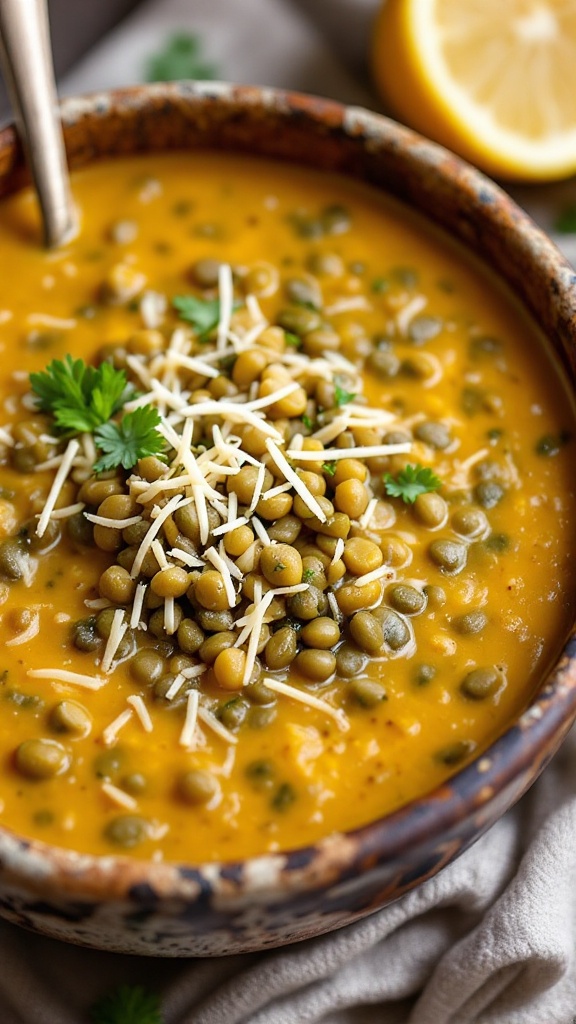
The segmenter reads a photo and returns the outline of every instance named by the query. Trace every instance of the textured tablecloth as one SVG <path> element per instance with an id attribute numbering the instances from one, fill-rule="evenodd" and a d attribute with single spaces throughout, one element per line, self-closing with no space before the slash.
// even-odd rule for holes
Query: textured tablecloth
<path id="1" fill-rule="evenodd" d="M 572 736 L 527 796 L 458 861 L 390 907 L 338 933 L 265 954 L 203 961 L 158 961 L 94 952 L 66 946 L 0 923 L 0 1024 L 81 1024 L 89 1019 L 87 1010 L 99 996 L 121 983 L 143 985 L 160 993 L 165 1024 L 521 1024 L 572 1024 L 576 1019 L 576 796 L 576 742 Z M 143 81 L 151 58 L 171 33 L 180 29 L 196 34 L 202 42 L 202 56 L 222 79 L 295 88 L 381 109 L 370 85 L 366 59 L 370 27 L 378 0 L 151 0 L 140 7 L 94 48 L 61 84 L 63 94 Z M 515 196 L 545 228 L 553 229 L 560 209 L 576 201 L 575 181 L 552 187 L 516 189 Z M 571 259 L 576 258 L 576 238 L 564 234 L 557 239 Z"/>

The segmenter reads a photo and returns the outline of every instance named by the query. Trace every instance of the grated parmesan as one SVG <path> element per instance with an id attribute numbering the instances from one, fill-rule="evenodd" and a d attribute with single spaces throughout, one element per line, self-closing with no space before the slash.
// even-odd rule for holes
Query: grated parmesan
<path id="1" fill-rule="evenodd" d="M 140 625 L 140 619 L 143 607 L 144 598 L 147 588 L 147 584 L 141 582 L 137 584 L 132 606 L 129 624 L 132 629 L 138 628 Z"/>
<path id="2" fill-rule="evenodd" d="M 116 740 L 119 732 L 125 727 L 132 717 L 133 713 L 132 709 L 125 709 L 105 728 L 102 734 L 102 740 L 105 746 L 112 746 Z"/>
<path id="3" fill-rule="evenodd" d="M 198 718 L 206 725 L 217 735 L 222 739 L 229 744 L 238 744 L 238 737 L 224 726 L 209 709 L 199 705 L 197 710 Z"/>
<path id="4" fill-rule="evenodd" d="M 77 454 L 80 448 L 79 442 L 75 439 L 71 439 L 64 453 L 61 458 L 61 462 L 51 487 L 43 510 L 39 518 L 36 530 L 36 534 L 40 538 L 44 535 L 49 523 L 51 514 L 54 509 L 57 500 Z"/>
<path id="5" fill-rule="evenodd" d="M 187 749 L 191 749 L 193 745 L 197 721 L 199 714 L 199 695 L 197 690 L 193 689 L 188 692 L 185 721 L 179 739 L 179 744 Z"/>
<path id="6" fill-rule="evenodd" d="M 108 637 L 101 664 L 102 670 L 106 673 L 111 671 L 113 660 L 127 628 L 127 624 L 123 622 L 124 616 L 124 609 L 119 608 L 114 611 L 110 633 Z"/>
<path id="7" fill-rule="evenodd" d="M 314 496 L 306 486 L 290 465 L 287 460 L 272 439 L 266 439 L 266 446 L 274 462 L 287 481 L 289 481 L 312 513 L 322 522 L 326 522 L 326 516 Z M 297 453 L 302 457 L 308 454 L 316 456 L 312 461 L 318 461 L 319 452 L 301 452 Z M 290 455 L 293 453 L 289 452 L 286 454 Z M 324 458 L 324 452 L 321 457 Z"/>
<path id="8" fill-rule="evenodd" d="M 91 690 L 98 690 L 106 684 L 107 680 L 99 676 L 90 676 L 66 670 L 58 669 L 28 669 L 26 675 L 32 678 L 47 679 L 57 682 L 67 683 L 79 686 Z"/>
<path id="9" fill-rule="evenodd" d="M 137 802 L 135 798 L 110 782 L 104 781 L 101 786 L 102 792 L 115 804 L 127 810 L 135 810 L 137 806 Z"/>
<path id="10" fill-rule="evenodd" d="M 291 686 L 271 677 L 265 677 L 263 681 L 270 689 L 280 694 L 288 697 L 298 702 L 309 706 L 323 712 L 335 720 L 338 726 L 342 731 L 346 731 L 351 727 L 347 717 L 342 709 L 337 709 L 322 699 L 314 696 L 298 688 Z"/>
<path id="11" fill-rule="evenodd" d="M 129 695 L 126 702 L 131 706 L 140 721 L 145 732 L 153 732 L 153 724 L 148 710 L 141 695 Z"/>

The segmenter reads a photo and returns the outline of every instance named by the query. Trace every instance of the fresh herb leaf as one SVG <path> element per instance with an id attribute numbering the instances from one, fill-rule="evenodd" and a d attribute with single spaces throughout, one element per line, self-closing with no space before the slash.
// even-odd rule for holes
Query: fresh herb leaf
<path id="1" fill-rule="evenodd" d="M 404 469 L 399 471 L 395 479 L 389 472 L 383 477 L 386 494 L 392 497 L 400 497 L 406 504 L 413 503 L 420 494 L 438 490 L 442 486 L 442 482 L 429 467 L 423 467 L 419 464 L 413 465 L 408 464 Z"/>
<path id="2" fill-rule="evenodd" d="M 322 463 L 322 470 L 326 473 L 331 477 L 335 475 L 337 468 L 336 460 Z"/>
<path id="3" fill-rule="evenodd" d="M 314 425 L 312 419 L 307 415 L 305 414 L 301 416 L 301 420 L 303 424 L 307 429 L 312 430 L 314 429 Z"/>
<path id="4" fill-rule="evenodd" d="M 335 405 L 339 408 L 353 401 L 356 396 L 357 395 L 346 390 L 339 384 L 335 383 Z"/>
<path id="5" fill-rule="evenodd" d="M 302 344 L 302 339 L 295 334 L 291 332 L 285 331 L 285 343 L 290 346 L 296 348 L 300 348 Z"/>
<path id="6" fill-rule="evenodd" d="M 554 227 L 556 231 L 563 234 L 576 233 L 576 204 L 572 204 L 565 207 L 559 214 L 555 222 Z"/>
<path id="7" fill-rule="evenodd" d="M 378 277 L 373 279 L 371 283 L 371 291 L 376 294 L 380 294 L 385 292 L 390 288 L 390 283 L 388 279 L 384 277 Z"/>
<path id="8" fill-rule="evenodd" d="M 110 363 L 104 362 L 97 368 L 88 365 L 81 359 L 74 359 L 67 354 L 64 360 L 53 360 L 44 371 L 30 374 L 30 383 L 41 410 L 52 415 L 59 430 L 74 433 L 93 432 L 97 427 L 107 422 L 133 394 L 133 387 L 127 383 L 125 372 L 114 368 Z"/>
<path id="9" fill-rule="evenodd" d="M 121 466 L 127 470 L 132 468 L 140 458 L 161 454 L 164 447 L 164 440 L 156 428 L 161 421 L 158 411 L 152 406 L 146 405 L 137 408 L 123 416 L 119 423 L 109 422 L 97 428 L 94 434 L 95 443 L 105 454 L 98 459 L 94 466 L 94 472 L 100 472 Z"/>
<path id="10" fill-rule="evenodd" d="M 153 993 L 147 992 L 143 987 L 123 985 L 102 998 L 91 1008 L 91 1016 L 92 1024 L 164 1024 L 158 997 Z"/>
<path id="11" fill-rule="evenodd" d="M 146 81 L 174 81 L 184 79 L 196 79 L 211 80 L 217 77 L 217 70 L 214 65 L 206 61 L 202 53 L 202 44 L 198 36 L 188 33 L 180 32 L 172 35 L 166 40 L 162 49 L 149 58 L 145 72 Z"/>
<path id="12" fill-rule="evenodd" d="M 179 296 L 173 297 L 172 304 L 178 313 L 181 319 L 192 325 L 198 333 L 200 339 L 205 339 L 218 324 L 220 317 L 220 299 L 199 299 L 193 296 Z"/>
<path id="13" fill-rule="evenodd" d="M 205 341 L 211 332 L 219 323 L 221 310 L 219 299 L 198 299 L 197 297 L 180 295 L 173 298 L 172 303 L 173 308 L 179 313 L 180 318 L 189 323 L 196 329 L 200 341 Z M 240 304 L 237 300 L 231 305 L 234 310 L 238 308 Z"/>

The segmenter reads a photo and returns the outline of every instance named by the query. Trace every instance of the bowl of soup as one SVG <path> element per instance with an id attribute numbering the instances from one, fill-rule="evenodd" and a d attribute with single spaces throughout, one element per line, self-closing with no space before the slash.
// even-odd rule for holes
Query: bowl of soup
<path id="1" fill-rule="evenodd" d="M 0 912 L 8 919 L 51 936 L 103 949 L 167 956 L 206 956 L 278 946 L 340 927 L 384 906 L 438 871 L 479 837 L 532 783 L 566 734 L 576 711 L 574 656 L 576 533 L 573 511 L 575 311 L 574 274 L 555 248 L 500 189 L 449 153 L 382 117 L 319 99 L 255 88 L 178 83 L 66 101 L 63 122 L 80 225 L 77 237 L 58 251 L 42 251 L 35 200 L 11 128 L 0 134 L 1 373 L 0 630 L 4 650 L 0 687 Z"/>

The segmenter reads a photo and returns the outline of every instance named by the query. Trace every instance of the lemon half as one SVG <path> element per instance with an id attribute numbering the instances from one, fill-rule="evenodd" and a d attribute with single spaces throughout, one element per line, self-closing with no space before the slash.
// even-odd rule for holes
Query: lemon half
<path id="1" fill-rule="evenodd" d="M 376 21 L 373 38 L 373 71 L 376 84 L 394 114 L 406 123 L 458 153 L 496 177 L 528 181 L 543 181 L 565 177 L 576 171 L 576 0 L 386 0 Z"/>

